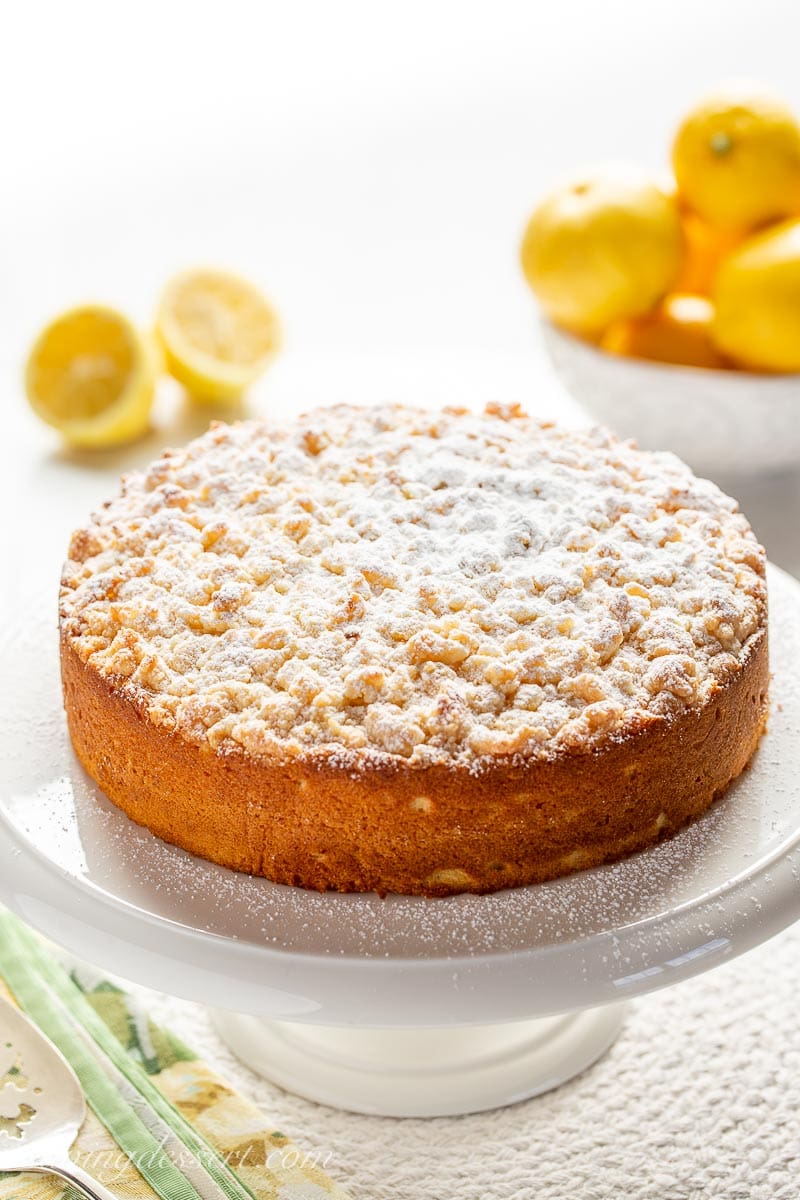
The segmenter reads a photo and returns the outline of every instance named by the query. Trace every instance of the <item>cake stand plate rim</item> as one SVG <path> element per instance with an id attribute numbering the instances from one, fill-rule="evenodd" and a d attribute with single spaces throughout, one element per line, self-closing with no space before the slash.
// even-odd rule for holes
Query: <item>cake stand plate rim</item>
<path id="1" fill-rule="evenodd" d="M 129 946 L 129 977 L 222 1007 L 301 1021 L 394 1024 L 403 1009 L 411 1024 L 423 1024 L 440 1012 L 444 1023 L 517 1019 L 605 1004 L 678 981 L 753 947 L 800 917 L 800 822 L 766 854 L 716 888 L 699 890 L 692 900 L 673 909 L 565 941 L 507 949 L 465 947 L 463 952 L 388 955 L 314 952 L 229 937 L 137 907 L 61 867 L 43 848 L 29 841 L 0 798 L 0 848 L 6 861 L 0 876 L 0 899 L 40 931 L 79 955 L 125 975 L 125 946 Z M 776 568 L 770 568 L 771 583 L 797 619 L 800 614 L 800 583 Z M 356 983 L 366 985 L 360 1001 L 349 994 Z M 182 861 L 202 872 L 203 864 L 184 855 Z M 626 861 L 601 869 L 622 874 Z M 166 969 L 170 958 L 178 961 L 182 974 Z M 397 983 L 413 979 L 421 994 Z M 491 980 L 492 973 L 503 977 L 503 987 Z M 781 747 L 773 743 L 769 753 L 780 756 Z M 639 856 L 642 864 L 658 847 Z M 303 907 L 305 894 L 292 900 Z M 441 900 L 422 901 L 437 907 Z"/>

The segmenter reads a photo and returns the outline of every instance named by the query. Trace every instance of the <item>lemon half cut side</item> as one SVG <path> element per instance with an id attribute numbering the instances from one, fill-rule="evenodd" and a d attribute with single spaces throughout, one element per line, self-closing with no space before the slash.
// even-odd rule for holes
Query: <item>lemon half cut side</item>
<path id="1" fill-rule="evenodd" d="M 153 355 L 146 341 L 130 321 L 118 311 L 102 305 L 84 305 L 67 311 L 53 320 L 40 334 L 29 355 L 25 375 L 26 392 L 32 408 L 47 423 L 60 431 L 68 443 L 76 447 L 105 448 L 128 442 L 144 434 L 149 427 L 155 382 Z"/>
<path id="2" fill-rule="evenodd" d="M 170 374 L 180 382 L 193 397 L 205 401 L 234 401 L 260 376 L 280 347 L 281 339 L 280 321 L 274 308 L 250 282 L 228 272 L 199 268 L 180 273 L 167 285 L 160 302 L 156 327 Z"/>

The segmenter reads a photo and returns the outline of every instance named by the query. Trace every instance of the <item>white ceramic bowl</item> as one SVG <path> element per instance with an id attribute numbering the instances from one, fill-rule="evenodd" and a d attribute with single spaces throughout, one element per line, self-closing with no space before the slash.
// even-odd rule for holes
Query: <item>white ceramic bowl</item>
<path id="1" fill-rule="evenodd" d="M 633 437 L 643 448 L 672 451 L 703 475 L 720 475 L 772 472 L 800 466 L 800 375 L 767 375 L 676 366 L 624 358 L 601 350 L 543 320 L 542 329 L 545 346 L 558 373 L 569 392 L 595 419 L 625 437 Z"/>

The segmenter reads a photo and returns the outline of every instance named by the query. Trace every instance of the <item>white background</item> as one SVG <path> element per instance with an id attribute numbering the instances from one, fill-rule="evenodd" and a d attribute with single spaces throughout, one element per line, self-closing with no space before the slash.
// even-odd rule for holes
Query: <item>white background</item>
<path id="1" fill-rule="evenodd" d="M 158 432 L 128 452 L 92 457 L 62 452 L 55 435 L 28 416 L 18 379 L 30 337 L 53 311 L 84 299 L 107 299 L 149 322 L 161 282 L 176 268 L 200 261 L 238 267 L 263 285 L 285 317 L 289 348 L 253 400 L 264 412 L 371 390 L 375 400 L 399 394 L 429 399 L 514 393 L 533 407 L 560 403 L 536 344 L 534 308 L 516 267 L 518 239 L 527 214 L 542 189 L 570 168 L 620 157 L 657 167 L 665 161 L 670 132 L 682 111 L 713 81 L 735 75 L 760 77 L 800 109 L 800 8 L 795 0 L 601 0 L 471 4 L 407 1 L 360 3 L 148 3 L 0 0 L 0 476 L 4 591 L 12 598 L 8 636 L 22 636 L 27 607 L 53 595 L 53 641 L 36 652 L 55 654 L 55 591 L 69 531 L 115 486 L 119 469 L 151 458 L 162 443 L 193 431 L 167 394 Z M 609 1197 L 787 1197 L 797 1192 L 797 941 L 791 933 L 754 956 L 643 1003 L 611 1056 L 576 1083 L 527 1106 L 434 1125 L 349 1118 L 280 1093 L 228 1060 L 200 1010 L 163 1000 L 159 1012 L 311 1149 L 335 1152 L 335 1174 L 359 1197 Z M 796 518 L 800 483 L 787 479 L 742 483 L 739 494 L 774 558 L 800 571 Z"/>
<path id="2" fill-rule="evenodd" d="M 162 282 L 178 267 L 201 262 L 237 267 L 260 283 L 284 315 L 288 351 L 253 398 L 257 408 L 269 412 L 357 395 L 430 402 L 505 397 L 572 415 L 550 380 L 536 340 L 535 307 L 518 271 L 518 240 L 527 215 L 542 190 L 565 173 L 608 160 L 629 159 L 659 170 L 667 162 L 670 133 L 683 111 L 718 80 L 744 76 L 759 78 L 800 109 L 800 11 L 792 0 L 707 0 L 493 3 L 381 2 L 43 3 L 29 0 L 0 7 L 0 375 L 4 421 L 2 486 L 17 498 L 6 538 L 27 540 L 33 523 L 51 575 L 71 527 L 114 486 L 119 469 L 145 461 L 165 443 L 194 434 L 207 418 L 162 405 L 157 434 L 120 455 L 70 456 L 25 410 L 19 372 L 32 335 L 59 308 L 88 298 L 116 303 L 146 325 Z M 741 484 L 740 496 L 774 558 L 800 571 L 800 550 L 784 514 L 800 509 L 800 483 L 795 479 Z"/>
<path id="3" fill-rule="evenodd" d="M 670 134 L 681 113 L 714 81 L 740 75 L 761 78 L 800 108 L 799 12 L 792 0 L 699 0 L 518 3 L 348 2 L 84 3 L 28 3 L 5 4 L 0 53 L 0 99 L 5 167 L 2 191 L 2 316 L 5 341 L 30 335 L 48 312 L 83 296 L 107 297 L 146 319 L 160 284 L 173 268 L 200 260 L 236 265 L 259 280 L 284 311 L 293 348 L 480 347 L 525 349 L 530 343 L 531 305 L 517 271 L 517 245 L 523 221 L 542 189 L 566 171 L 609 159 L 630 159 L 658 169 L 667 159 Z"/>

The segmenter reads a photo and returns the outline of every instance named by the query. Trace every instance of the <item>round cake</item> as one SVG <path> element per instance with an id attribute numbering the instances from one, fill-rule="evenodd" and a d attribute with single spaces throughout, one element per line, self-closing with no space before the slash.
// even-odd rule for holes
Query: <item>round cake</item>
<path id="1" fill-rule="evenodd" d="M 205 435 L 123 480 L 122 491 L 73 536 L 59 594 L 64 701 L 73 745 L 82 765 L 115 804 L 163 839 L 225 866 L 305 888 L 443 895 L 524 885 L 609 861 L 648 846 L 699 816 L 745 767 L 766 724 L 768 677 L 765 557 L 738 505 L 671 455 L 647 453 L 603 430 L 567 431 L 531 420 L 518 409 L 493 405 L 479 416 L 457 408 L 434 413 L 401 407 L 319 409 L 292 423 L 215 424 Z"/>

